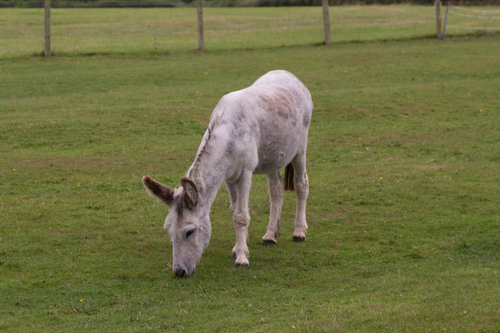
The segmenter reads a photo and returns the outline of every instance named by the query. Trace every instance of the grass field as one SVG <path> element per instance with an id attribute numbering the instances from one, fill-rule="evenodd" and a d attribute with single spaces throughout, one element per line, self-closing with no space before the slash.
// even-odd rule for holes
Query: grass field
<path id="1" fill-rule="evenodd" d="M 256 49 L 221 49 L 201 54 L 180 49 L 170 54 L 151 53 L 147 50 L 87 56 L 72 50 L 58 57 L 6 56 L 0 60 L 0 330 L 8 332 L 72 331 L 121 332 L 169 331 L 204 332 L 345 332 L 399 331 L 496 332 L 500 330 L 500 227 L 499 128 L 500 44 L 497 36 L 405 41 L 270 47 L 264 39 Z M 282 235 L 276 247 L 263 247 L 260 242 L 267 226 L 269 207 L 266 177 L 254 176 L 250 204 L 250 268 L 236 269 L 230 257 L 235 238 L 227 191 L 222 187 L 212 208 L 212 240 L 191 279 L 177 279 L 171 271 L 171 244 L 162 227 L 168 208 L 146 195 L 139 180 L 147 174 L 175 187 L 192 162 L 213 108 L 222 94 L 248 86 L 262 74 L 278 67 L 295 73 L 310 89 L 315 104 L 308 145 L 310 192 L 308 203 L 308 231 L 306 243 L 293 243 L 294 194 L 286 193 L 282 217 Z"/>
<path id="2" fill-rule="evenodd" d="M 51 16 L 51 50 L 60 55 L 97 53 L 114 54 L 140 54 L 146 52 L 156 54 L 193 50 L 197 48 L 197 20 L 195 8 L 104 9 L 65 9 L 53 8 Z M 285 46 L 298 45 L 316 45 L 324 42 L 322 14 L 322 7 L 281 7 L 277 8 L 204 8 L 204 27 L 206 48 L 212 51 Z M 431 6 L 394 5 L 390 6 L 346 6 L 330 8 L 331 39 L 333 43 L 349 41 L 364 41 L 392 39 L 420 39 L 435 35 L 435 9 Z M 0 9 L 0 57 L 17 57 L 40 53 L 43 49 L 43 9 L 9 9 Z M 499 14 L 489 7 L 468 7 L 468 9 L 452 9 L 459 14 L 449 14 L 447 36 L 475 33 L 469 27 L 486 27 L 500 29 L 500 20 L 494 18 Z M 476 9 L 491 10 L 491 15 L 471 11 Z M 470 14 L 494 19 L 480 19 L 463 16 Z"/>

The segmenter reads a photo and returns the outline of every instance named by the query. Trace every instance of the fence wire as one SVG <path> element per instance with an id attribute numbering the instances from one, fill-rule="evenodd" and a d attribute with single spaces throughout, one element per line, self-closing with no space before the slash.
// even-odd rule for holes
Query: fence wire
<path id="1" fill-rule="evenodd" d="M 51 12 L 51 50 L 57 54 L 130 53 L 160 53 L 183 52 L 197 49 L 197 20 L 196 7 L 178 7 L 176 8 L 53 8 Z M 205 46 L 208 51 L 231 49 L 263 48 L 296 45 L 316 45 L 324 42 L 323 20 L 321 6 L 313 7 L 209 7 L 204 9 Z M 391 6 L 352 6 L 330 7 L 331 42 L 383 40 L 417 38 L 435 35 L 435 12 L 432 6 L 389 5 Z M 13 57 L 39 53 L 43 50 L 44 17 L 42 8 L 2 8 L 0 12 L 0 57 Z M 450 26 L 456 25 L 450 19 Z M 478 25 L 470 24 L 467 28 Z"/>
<path id="2" fill-rule="evenodd" d="M 468 33 L 472 30 L 481 31 L 487 31 L 491 32 L 500 31 L 500 10 L 495 8 L 490 8 L 466 7 L 454 4 L 450 2 L 447 17 L 448 24 L 447 22 L 446 28 L 451 28 L 453 34 Z M 448 4 L 446 1 L 444 4 Z"/>

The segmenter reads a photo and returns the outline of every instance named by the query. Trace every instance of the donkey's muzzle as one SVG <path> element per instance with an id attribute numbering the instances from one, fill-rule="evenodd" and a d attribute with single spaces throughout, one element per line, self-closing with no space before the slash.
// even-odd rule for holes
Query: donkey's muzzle
<path id="1" fill-rule="evenodd" d="M 178 264 L 180 265 L 175 265 L 173 268 L 174 274 L 179 277 L 186 277 L 186 278 L 194 274 L 194 267 L 188 267 L 191 265 L 186 265 Z"/>
<path id="2" fill-rule="evenodd" d="M 183 277 L 186 276 L 187 273 L 185 269 L 176 269 L 174 273 L 175 273 L 175 275 L 179 277 Z"/>

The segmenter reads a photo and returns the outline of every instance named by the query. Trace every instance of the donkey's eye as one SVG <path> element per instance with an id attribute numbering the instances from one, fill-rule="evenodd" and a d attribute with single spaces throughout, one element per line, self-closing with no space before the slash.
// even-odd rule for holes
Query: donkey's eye
<path id="1" fill-rule="evenodd" d="M 193 229 L 194 230 L 189 230 L 186 234 L 186 238 L 187 238 L 194 233 L 195 230 Z"/>

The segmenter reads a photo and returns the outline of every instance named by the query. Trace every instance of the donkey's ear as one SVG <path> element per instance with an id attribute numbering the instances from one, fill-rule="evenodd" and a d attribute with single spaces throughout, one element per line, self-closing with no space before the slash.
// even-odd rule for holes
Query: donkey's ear
<path id="1" fill-rule="evenodd" d="M 174 191 L 167 186 L 156 181 L 149 176 L 145 176 L 142 178 L 142 182 L 147 191 L 150 196 L 159 198 L 162 201 L 169 206 L 172 202 L 174 197 Z"/>
<path id="2" fill-rule="evenodd" d="M 199 201 L 199 195 L 197 187 L 193 181 L 187 177 L 182 177 L 181 180 L 181 184 L 184 189 L 184 191 L 183 200 L 187 207 L 191 209 L 192 209 L 198 205 Z"/>

